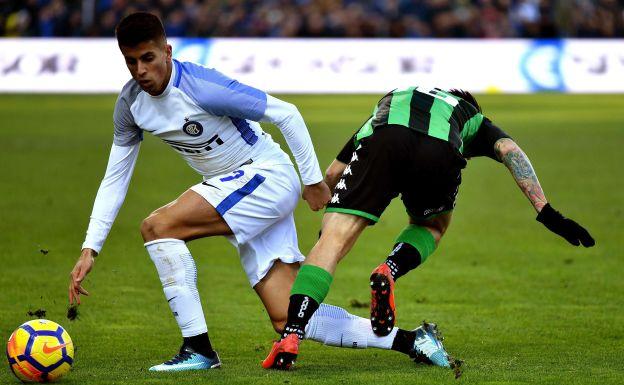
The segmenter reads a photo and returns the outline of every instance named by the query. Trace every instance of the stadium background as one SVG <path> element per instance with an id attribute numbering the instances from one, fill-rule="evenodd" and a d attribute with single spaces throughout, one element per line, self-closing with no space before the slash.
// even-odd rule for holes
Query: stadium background
<path id="1" fill-rule="evenodd" d="M 393 352 L 342 350 L 305 342 L 297 371 L 290 373 L 264 372 L 258 365 L 275 337 L 259 301 L 249 288 L 233 249 L 222 239 L 199 240 L 189 244 L 199 267 L 199 283 L 212 339 L 225 364 L 223 371 L 162 376 L 146 373 L 144 368 L 171 355 L 180 339 L 152 265 L 143 248 L 137 228 L 148 212 L 170 201 L 198 179 L 173 152 L 153 137 L 146 137 L 125 204 L 85 286 L 93 295 L 85 299 L 76 322 L 65 319 L 67 277 L 77 257 L 95 194 L 105 167 L 112 134 L 111 117 L 115 94 L 129 77 L 112 38 L 114 25 L 127 11 L 149 10 L 162 16 L 178 58 L 198 61 L 296 103 L 308 123 L 322 167 L 328 165 L 351 132 L 366 118 L 380 94 L 396 86 L 425 83 L 467 88 L 478 93 L 486 114 L 512 135 L 527 152 L 553 205 L 588 227 L 598 242 L 595 249 L 574 249 L 535 222 L 533 212 L 504 168 L 488 160 L 472 160 L 465 172 L 453 224 L 435 256 L 397 285 L 398 325 L 410 329 L 423 319 L 440 323 L 448 349 L 466 362 L 461 383 L 621 384 L 624 329 L 622 265 L 624 206 L 622 161 L 624 90 L 623 2 L 614 0 L 526 1 L 397 0 L 391 1 L 95 1 L 0 1 L 0 158 L 2 181 L 0 185 L 0 335 L 7 336 L 37 308 L 67 328 L 77 347 L 75 369 L 62 383 L 115 384 L 218 383 L 372 383 L 457 383 L 450 372 L 415 364 Z M 377 226 L 369 229 L 338 270 L 328 301 L 366 316 L 367 274 L 383 258 L 406 219 L 400 202 L 394 202 Z M 296 211 L 301 248 L 305 253 L 314 244 L 321 216 L 300 205 Z M 17 382 L 7 370 L 0 370 L 0 384 Z M 283 146 L 280 132 L 266 127 Z"/>

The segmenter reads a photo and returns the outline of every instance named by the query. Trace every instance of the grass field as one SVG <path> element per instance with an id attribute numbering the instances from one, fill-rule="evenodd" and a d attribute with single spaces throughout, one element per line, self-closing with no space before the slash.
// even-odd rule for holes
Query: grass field
<path id="1" fill-rule="evenodd" d="M 487 159 L 471 159 L 465 173 L 452 226 L 442 244 L 426 264 L 397 283 L 398 325 L 410 329 L 424 319 L 437 322 L 444 333 L 448 350 L 465 361 L 463 377 L 455 381 L 451 371 L 415 364 L 396 352 L 330 348 L 311 342 L 303 343 L 297 369 L 288 373 L 263 371 L 259 365 L 275 336 L 262 305 L 249 286 L 234 250 L 224 239 L 205 239 L 189 243 L 199 269 L 199 286 L 213 343 L 225 364 L 222 370 L 168 375 L 148 373 L 145 368 L 171 356 L 180 344 L 179 332 L 162 293 L 153 265 L 142 245 L 138 224 L 154 209 L 170 201 L 199 179 L 176 154 L 155 137 L 146 137 L 126 201 L 103 250 L 84 286 L 92 295 L 83 300 L 78 321 L 66 320 L 68 275 L 79 253 L 94 197 L 105 168 L 112 137 L 111 117 L 115 96 L 0 96 L 0 272 L 0 336 L 7 339 L 13 329 L 28 319 L 27 311 L 41 308 L 67 328 L 77 346 L 75 368 L 62 382 L 66 384 L 297 384 L 591 384 L 620 384 L 624 382 L 624 192 L 624 155 L 624 96 L 580 96 L 547 94 L 520 96 L 484 96 L 480 99 L 487 115 L 512 135 L 530 156 L 552 205 L 589 228 L 598 243 L 593 249 L 574 248 L 543 227 L 503 166 Z M 327 301 L 366 317 L 367 309 L 349 307 L 351 299 L 368 302 L 367 278 L 370 270 L 384 258 L 407 219 L 399 200 L 387 210 L 379 224 L 367 230 L 338 270 Z M 298 106 L 308 123 L 322 167 L 328 165 L 353 129 L 364 120 L 378 96 L 285 96 Z M 321 217 L 301 204 L 296 213 L 301 249 L 306 253 L 315 241 Z M 6 364 L 0 372 L 0 385 L 17 383 Z M 282 144 L 282 137 L 269 129 Z"/>

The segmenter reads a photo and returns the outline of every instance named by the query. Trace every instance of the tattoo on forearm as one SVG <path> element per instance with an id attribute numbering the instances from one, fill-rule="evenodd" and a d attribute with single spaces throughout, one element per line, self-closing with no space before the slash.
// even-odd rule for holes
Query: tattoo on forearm
<path id="1" fill-rule="evenodd" d="M 495 146 L 496 153 L 509 170 L 520 188 L 527 197 L 538 213 L 547 202 L 544 194 L 534 170 L 527 156 L 514 142 L 509 139 L 498 140 Z"/>

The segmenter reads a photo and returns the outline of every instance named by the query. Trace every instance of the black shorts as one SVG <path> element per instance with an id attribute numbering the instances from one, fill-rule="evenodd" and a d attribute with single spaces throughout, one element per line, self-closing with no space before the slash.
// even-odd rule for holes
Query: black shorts
<path id="1" fill-rule="evenodd" d="M 378 221 L 382 213 L 392 200 L 400 194 L 409 215 L 415 220 L 430 218 L 453 210 L 458 189 L 461 182 L 461 171 L 467 164 L 462 155 L 447 142 L 439 139 L 428 136 L 398 125 L 387 125 L 375 129 L 374 133 L 360 142 L 334 191 L 326 212 L 339 212 L 362 216 L 374 222 Z"/>

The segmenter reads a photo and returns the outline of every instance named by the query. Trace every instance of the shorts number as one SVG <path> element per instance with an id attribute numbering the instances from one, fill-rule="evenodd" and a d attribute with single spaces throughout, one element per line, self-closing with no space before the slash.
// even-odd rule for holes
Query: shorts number
<path id="1" fill-rule="evenodd" d="M 221 182 L 227 182 L 232 180 L 237 179 L 244 175 L 244 171 L 242 170 L 237 170 L 232 173 L 234 175 L 227 176 L 223 178 L 220 179 Z"/>

